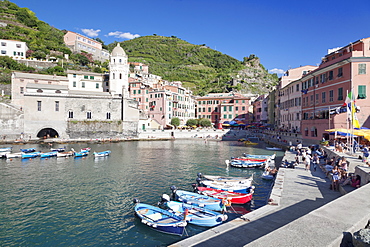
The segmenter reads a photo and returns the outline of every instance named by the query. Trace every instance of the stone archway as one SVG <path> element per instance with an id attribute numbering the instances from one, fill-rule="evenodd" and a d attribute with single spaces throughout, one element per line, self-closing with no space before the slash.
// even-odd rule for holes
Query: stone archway
<path id="1" fill-rule="evenodd" d="M 51 128 L 44 128 L 40 130 L 37 135 L 38 138 L 44 138 L 42 139 L 51 138 L 55 138 L 59 137 L 59 135 L 57 131 L 55 129 Z"/>

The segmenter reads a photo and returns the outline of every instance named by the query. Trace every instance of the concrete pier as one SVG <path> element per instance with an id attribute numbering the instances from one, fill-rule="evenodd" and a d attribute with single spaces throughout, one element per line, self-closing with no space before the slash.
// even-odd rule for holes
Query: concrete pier
<path id="1" fill-rule="evenodd" d="M 176 247 L 181 246 L 293 246 L 339 246 L 344 232 L 354 232 L 364 227 L 370 218 L 370 201 L 368 197 L 370 190 L 369 183 L 343 196 L 337 191 L 330 190 L 330 180 L 326 178 L 324 172 L 319 168 L 315 171 L 306 171 L 302 163 L 295 169 L 281 168 L 276 179 L 275 185 L 272 191 L 269 204 L 239 218 L 176 243 L 170 246 Z M 284 159 L 294 160 L 295 153 L 287 151 Z"/>

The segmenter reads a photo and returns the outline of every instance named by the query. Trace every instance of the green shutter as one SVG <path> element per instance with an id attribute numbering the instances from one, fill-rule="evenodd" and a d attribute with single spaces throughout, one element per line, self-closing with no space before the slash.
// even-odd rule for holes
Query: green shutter
<path id="1" fill-rule="evenodd" d="M 358 88 L 358 99 L 366 99 L 366 85 L 359 85 Z"/>

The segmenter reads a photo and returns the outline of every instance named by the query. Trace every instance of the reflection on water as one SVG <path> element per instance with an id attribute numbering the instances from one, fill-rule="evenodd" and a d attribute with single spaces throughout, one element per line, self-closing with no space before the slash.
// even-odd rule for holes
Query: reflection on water
<path id="1" fill-rule="evenodd" d="M 177 241 L 182 238 L 155 232 L 147 228 L 134 216 L 132 199 L 137 198 L 144 203 L 156 204 L 163 193 L 171 194 L 170 186 L 175 185 L 178 189 L 191 190 L 198 172 L 205 174 L 231 176 L 249 176 L 254 173 L 256 191 L 250 208 L 255 209 L 265 204 L 271 187 L 271 181 L 260 180 L 261 170 L 249 169 L 227 168 L 224 161 L 232 156 L 239 156 L 243 153 L 264 154 L 273 154 L 262 146 L 246 147 L 237 142 L 220 142 L 193 140 L 178 140 L 176 141 L 154 141 L 95 144 L 89 145 L 93 151 L 112 150 L 111 156 L 95 158 L 91 153 L 88 157 L 70 158 L 26 159 L 0 160 L 0 186 L 1 190 L 0 213 L 1 228 L 0 233 L 0 242 L 2 246 L 22 246 L 26 245 L 55 246 L 67 245 L 72 246 L 134 245 L 145 246 L 164 246 Z M 186 230 L 190 236 L 205 230 L 206 228 L 189 225 Z M 48 146 L 26 145 L 21 148 L 34 147 L 41 151 L 48 151 Z M 67 150 L 71 148 L 78 150 L 87 145 L 71 144 L 66 146 Z M 239 207 L 235 211 L 248 210 L 248 207 Z M 236 214 L 230 212 L 230 218 L 236 218 Z M 17 152 L 18 147 L 14 146 L 12 151 Z"/>

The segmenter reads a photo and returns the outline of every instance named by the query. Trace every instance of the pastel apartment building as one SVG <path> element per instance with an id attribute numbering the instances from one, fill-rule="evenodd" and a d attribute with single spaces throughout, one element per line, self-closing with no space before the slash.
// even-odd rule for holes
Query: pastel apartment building
<path id="1" fill-rule="evenodd" d="M 102 43 L 77 33 L 69 31 L 67 31 L 67 32 L 64 36 L 64 43 L 75 53 L 83 51 L 92 54 L 94 60 L 98 60 L 103 62 L 109 59 L 109 51 L 106 50 L 102 48 Z"/>
<path id="2" fill-rule="evenodd" d="M 211 93 L 204 96 L 196 98 L 197 104 L 197 117 L 209 119 L 214 125 L 221 124 L 227 121 L 237 120 L 247 124 L 252 122 L 253 118 L 253 109 L 251 109 L 251 100 L 253 100 L 254 95 L 245 95 L 234 93 Z"/>
<path id="3" fill-rule="evenodd" d="M 26 53 L 28 49 L 28 48 L 25 42 L 13 40 L 8 40 L 0 39 L 0 55 L 3 56 L 8 56 L 14 59 L 25 59 L 26 57 Z"/>
<path id="4" fill-rule="evenodd" d="M 323 57 L 322 62 L 318 68 L 307 74 L 299 80 L 302 88 L 302 138 L 310 141 L 315 140 L 320 140 L 324 137 L 328 138 L 328 134 L 325 130 L 329 128 L 347 128 L 347 113 L 341 113 L 337 111 L 338 114 L 328 114 L 334 109 L 340 109 L 345 102 L 348 92 L 353 92 L 355 103 L 360 109 L 357 115 L 360 125 L 370 127 L 370 121 L 369 117 L 370 107 L 370 100 L 367 96 L 369 93 L 370 71 L 370 38 L 365 38 L 348 44 L 344 47 L 329 51 L 329 53 Z"/>

